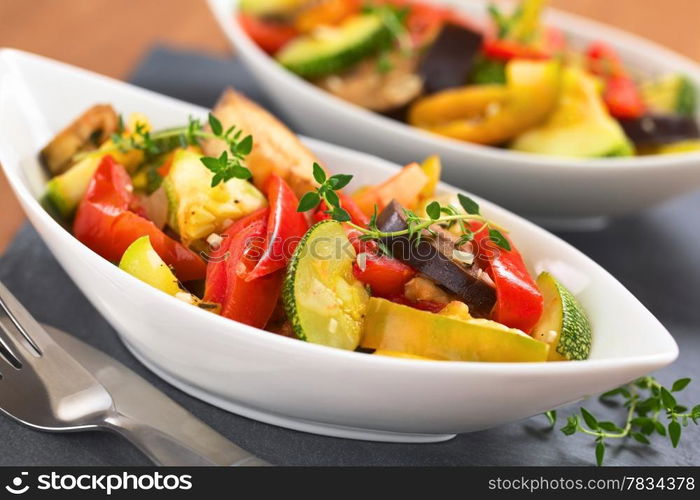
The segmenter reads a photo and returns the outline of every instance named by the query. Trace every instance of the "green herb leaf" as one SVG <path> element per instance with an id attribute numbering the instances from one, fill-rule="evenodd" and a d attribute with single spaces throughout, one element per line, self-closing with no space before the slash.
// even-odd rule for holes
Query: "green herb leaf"
<path id="1" fill-rule="evenodd" d="M 622 429 L 618 427 L 615 423 L 608 421 L 601 421 L 603 422 L 598 422 L 598 424 L 599 428 L 609 432 L 622 432 Z"/>
<path id="2" fill-rule="evenodd" d="M 432 220 L 436 220 L 440 218 L 441 212 L 441 208 L 439 202 L 434 201 L 426 206 L 425 210 L 428 215 Z"/>
<path id="3" fill-rule="evenodd" d="M 577 415 L 572 416 L 568 417 L 566 425 L 560 429 L 562 433 L 568 436 L 575 434 L 577 432 L 579 423 Z"/>
<path id="4" fill-rule="evenodd" d="M 337 174 L 332 176 L 328 179 L 328 183 L 331 185 L 333 190 L 338 190 L 343 188 L 349 184 L 353 177 L 352 175 L 346 174 Z"/>
<path id="5" fill-rule="evenodd" d="M 506 249 L 504 250 L 511 251 L 511 246 L 509 240 L 499 231 L 495 229 L 491 228 L 489 231 L 489 236 L 491 241 L 501 248 Z"/>
<path id="6" fill-rule="evenodd" d="M 236 145 L 236 152 L 240 155 L 247 155 L 251 153 L 253 148 L 253 138 L 250 134 L 241 141 Z"/>
<path id="7" fill-rule="evenodd" d="M 348 212 L 344 209 L 340 207 L 335 207 L 332 212 L 332 215 L 333 219 L 339 222 L 348 222 L 352 219 L 351 218 Z"/>
<path id="8" fill-rule="evenodd" d="M 324 184 L 326 180 L 326 174 L 324 170 L 318 163 L 314 163 L 313 168 L 313 175 L 315 180 L 320 184 Z"/>
<path id="9" fill-rule="evenodd" d="M 674 382 L 671 391 L 674 392 L 679 392 L 683 390 L 688 386 L 692 379 L 688 378 L 681 378 L 683 379 L 679 379 Z"/>
<path id="10" fill-rule="evenodd" d="M 459 192 L 458 197 L 460 204 L 467 214 L 476 215 L 480 214 L 480 208 L 478 204 L 474 200 L 467 196 Z"/>
<path id="11" fill-rule="evenodd" d="M 600 440 L 596 446 L 596 452 L 595 450 L 596 457 L 596 461 L 598 466 L 601 466 L 603 463 L 605 452 L 605 445 L 604 441 Z"/>
<path id="12" fill-rule="evenodd" d="M 208 169 L 216 174 L 220 170 L 221 166 L 220 160 L 218 158 L 208 157 L 203 157 L 199 159 L 204 165 Z"/>
<path id="13" fill-rule="evenodd" d="M 599 427 L 597 419 L 587 410 L 585 408 L 581 408 L 580 410 L 586 424 L 591 430 L 598 430 Z"/>
<path id="14" fill-rule="evenodd" d="M 297 212 L 305 212 L 315 208 L 319 205 L 321 200 L 319 194 L 315 192 L 307 192 L 301 199 L 297 208 Z"/>
<path id="15" fill-rule="evenodd" d="M 330 205 L 329 209 L 330 208 L 336 207 L 340 207 L 340 202 L 339 197 L 335 191 L 330 190 L 325 192 L 325 196 L 327 201 Z"/>
<path id="16" fill-rule="evenodd" d="M 661 400 L 665 408 L 669 409 L 673 409 L 677 404 L 675 398 L 665 387 L 661 387 L 660 392 L 661 396 Z"/>
<path id="17" fill-rule="evenodd" d="M 680 440 L 681 434 L 681 425 L 676 421 L 672 421 L 668 426 L 668 434 L 670 438 L 672 444 L 675 449 L 678 445 Z"/>
<path id="18" fill-rule="evenodd" d="M 557 411 L 555 410 L 552 410 L 545 412 L 545 415 L 548 420 L 550 425 L 553 426 L 556 424 L 557 418 Z"/>
<path id="19" fill-rule="evenodd" d="M 209 113 L 208 117 L 208 121 L 213 134 L 218 136 L 222 134 L 223 128 L 222 124 L 219 120 L 213 113 Z"/>
<path id="20" fill-rule="evenodd" d="M 648 438 L 642 434 L 640 433 L 631 433 L 631 437 L 640 443 L 648 445 L 651 444 Z"/>
<path id="21" fill-rule="evenodd" d="M 653 422 L 653 424 L 657 433 L 662 436 L 666 436 L 666 429 L 662 423 L 657 420 Z"/>

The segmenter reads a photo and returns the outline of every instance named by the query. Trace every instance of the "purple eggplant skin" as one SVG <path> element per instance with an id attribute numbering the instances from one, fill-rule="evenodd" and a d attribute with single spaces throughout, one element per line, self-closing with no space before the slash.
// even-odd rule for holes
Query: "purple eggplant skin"
<path id="1" fill-rule="evenodd" d="M 649 114 L 637 119 L 623 119 L 619 120 L 622 127 L 625 133 L 634 144 L 638 146 L 652 146 L 668 144 L 687 140 L 700 139 L 700 129 L 697 122 L 694 117 L 679 115 L 671 115 Z"/>
<path id="2" fill-rule="evenodd" d="M 483 43 L 483 38 L 482 34 L 452 23 L 446 23 L 434 43 L 426 50 L 419 68 L 419 73 L 424 81 L 424 90 L 428 95 L 448 89 L 464 86 L 468 79 Z"/>
<path id="3" fill-rule="evenodd" d="M 382 239 L 384 244 L 395 258 L 402 261 L 433 280 L 439 285 L 457 296 L 469 306 L 471 314 L 476 317 L 488 318 L 496 302 L 496 290 L 494 284 L 488 275 L 475 264 L 469 265 L 455 259 L 453 255 L 456 238 L 452 234 L 438 226 L 431 226 L 431 232 L 424 231 L 418 243 L 407 235 Z M 403 231 L 408 228 L 406 215 L 402 206 L 394 200 L 377 216 L 377 227 L 383 232 Z"/>

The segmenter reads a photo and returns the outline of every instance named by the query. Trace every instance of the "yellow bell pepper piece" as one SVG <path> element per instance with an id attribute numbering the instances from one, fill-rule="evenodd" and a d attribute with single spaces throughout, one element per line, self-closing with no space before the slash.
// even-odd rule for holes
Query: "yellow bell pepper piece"
<path id="1" fill-rule="evenodd" d="M 557 61 L 543 61 L 513 60 L 506 66 L 507 86 L 472 86 L 455 90 L 448 90 L 420 100 L 409 111 L 409 122 L 413 125 L 437 134 L 460 140 L 482 144 L 494 145 L 506 142 L 525 130 L 538 124 L 550 114 L 556 105 L 560 87 L 561 67 Z"/>

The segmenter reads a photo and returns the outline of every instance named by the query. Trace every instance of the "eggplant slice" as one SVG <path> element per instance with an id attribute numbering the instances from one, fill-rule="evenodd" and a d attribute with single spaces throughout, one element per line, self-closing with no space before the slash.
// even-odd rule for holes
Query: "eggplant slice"
<path id="1" fill-rule="evenodd" d="M 680 115 L 666 115 L 650 114 L 637 119 L 633 119 L 619 120 L 624 131 L 631 141 L 637 146 L 654 146 L 674 143 L 687 140 L 700 139 L 700 129 L 696 120 L 692 117 Z"/>
<path id="2" fill-rule="evenodd" d="M 455 258 L 455 250 L 464 251 L 464 247 L 456 247 L 456 236 L 436 225 L 423 233 L 418 243 L 408 236 L 385 238 L 383 242 L 394 256 L 430 278 L 450 292 L 456 295 L 468 305 L 473 316 L 478 317 L 489 317 L 496 301 L 496 292 L 494 284 L 488 275 L 476 263 L 469 265 Z M 377 227 L 384 232 L 404 231 L 408 228 L 406 217 L 403 207 L 394 200 L 377 217 Z"/>
<path id="3" fill-rule="evenodd" d="M 470 74 L 475 63 L 483 42 L 483 36 L 479 33 L 462 26 L 447 23 L 442 29 L 436 40 L 425 53 L 419 68 L 419 74 L 423 77 L 425 94 L 431 94 L 452 88 L 460 87 L 466 85 Z"/>

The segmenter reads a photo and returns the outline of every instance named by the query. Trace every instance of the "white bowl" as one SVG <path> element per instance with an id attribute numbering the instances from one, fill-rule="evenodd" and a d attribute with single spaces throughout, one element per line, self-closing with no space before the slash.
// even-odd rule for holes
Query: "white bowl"
<path id="1" fill-rule="evenodd" d="M 530 416 L 611 388 L 669 364 L 676 358 L 679 349 L 670 334 L 624 287 L 598 265 L 566 243 L 529 222 L 489 202 L 480 200 L 487 215 L 509 228 L 533 271 L 550 270 L 575 293 L 589 313 L 595 333 L 590 361 L 560 363 L 490 363 L 422 361 L 388 358 L 334 349 L 274 335 L 194 308 L 133 278 L 88 249 L 48 215 L 36 200 L 43 192 L 44 175 L 37 161 L 37 151 L 67 122 L 93 103 L 108 102 L 124 113 L 143 111 L 157 128 L 184 123 L 189 114 L 205 116 L 204 109 L 34 55 L 6 49 L 0 52 L 0 161 L 12 187 L 34 227 L 83 293 L 112 325 L 136 356 L 162 377 L 191 394 L 230 411 L 280 426 L 329 435 L 375 440 L 421 442 L 448 439 L 452 434 L 487 428 Z M 375 182 L 392 175 L 397 167 L 382 160 L 313 140 L 304 140 L 332 170 L 355 174 L 357 184 Z"/>
<path id="2" fill-rule="evenodd" d="M 281 67 L 252 41 L 238 23 L 235 14 L 238 0 L 209 0 L 209 4 L 220 25 L 247 66 L 292 124 L 301 132 L 320 139 L 377 155 L 403 164 L 438 153 L 445 164 L 444 180 L 483 196 L 521 214 L 546 219 L 576 219 L 618 215 L 642 209 L 700 187 L 700 152 L 673 155 L 585 160 L 561 158 L 509 151 L 453 140 L 428 133 L 348 103 L 320 89 Z M 547 11 L 548 22 L 563 29 L 577 45 L 595 39 L 607 41 L 618 49 L 624 59 L 638 71 L 653 74 L 676 71 L 686 74 L 700 87 L 700 67 L 693 62 L 659 46 L 634 36 L 585 19 L 555 11 Z M 450 4 L 476 18 L 483 18 L 486 11 L 483 1 L 442 0 L 435 2 Z"/>

